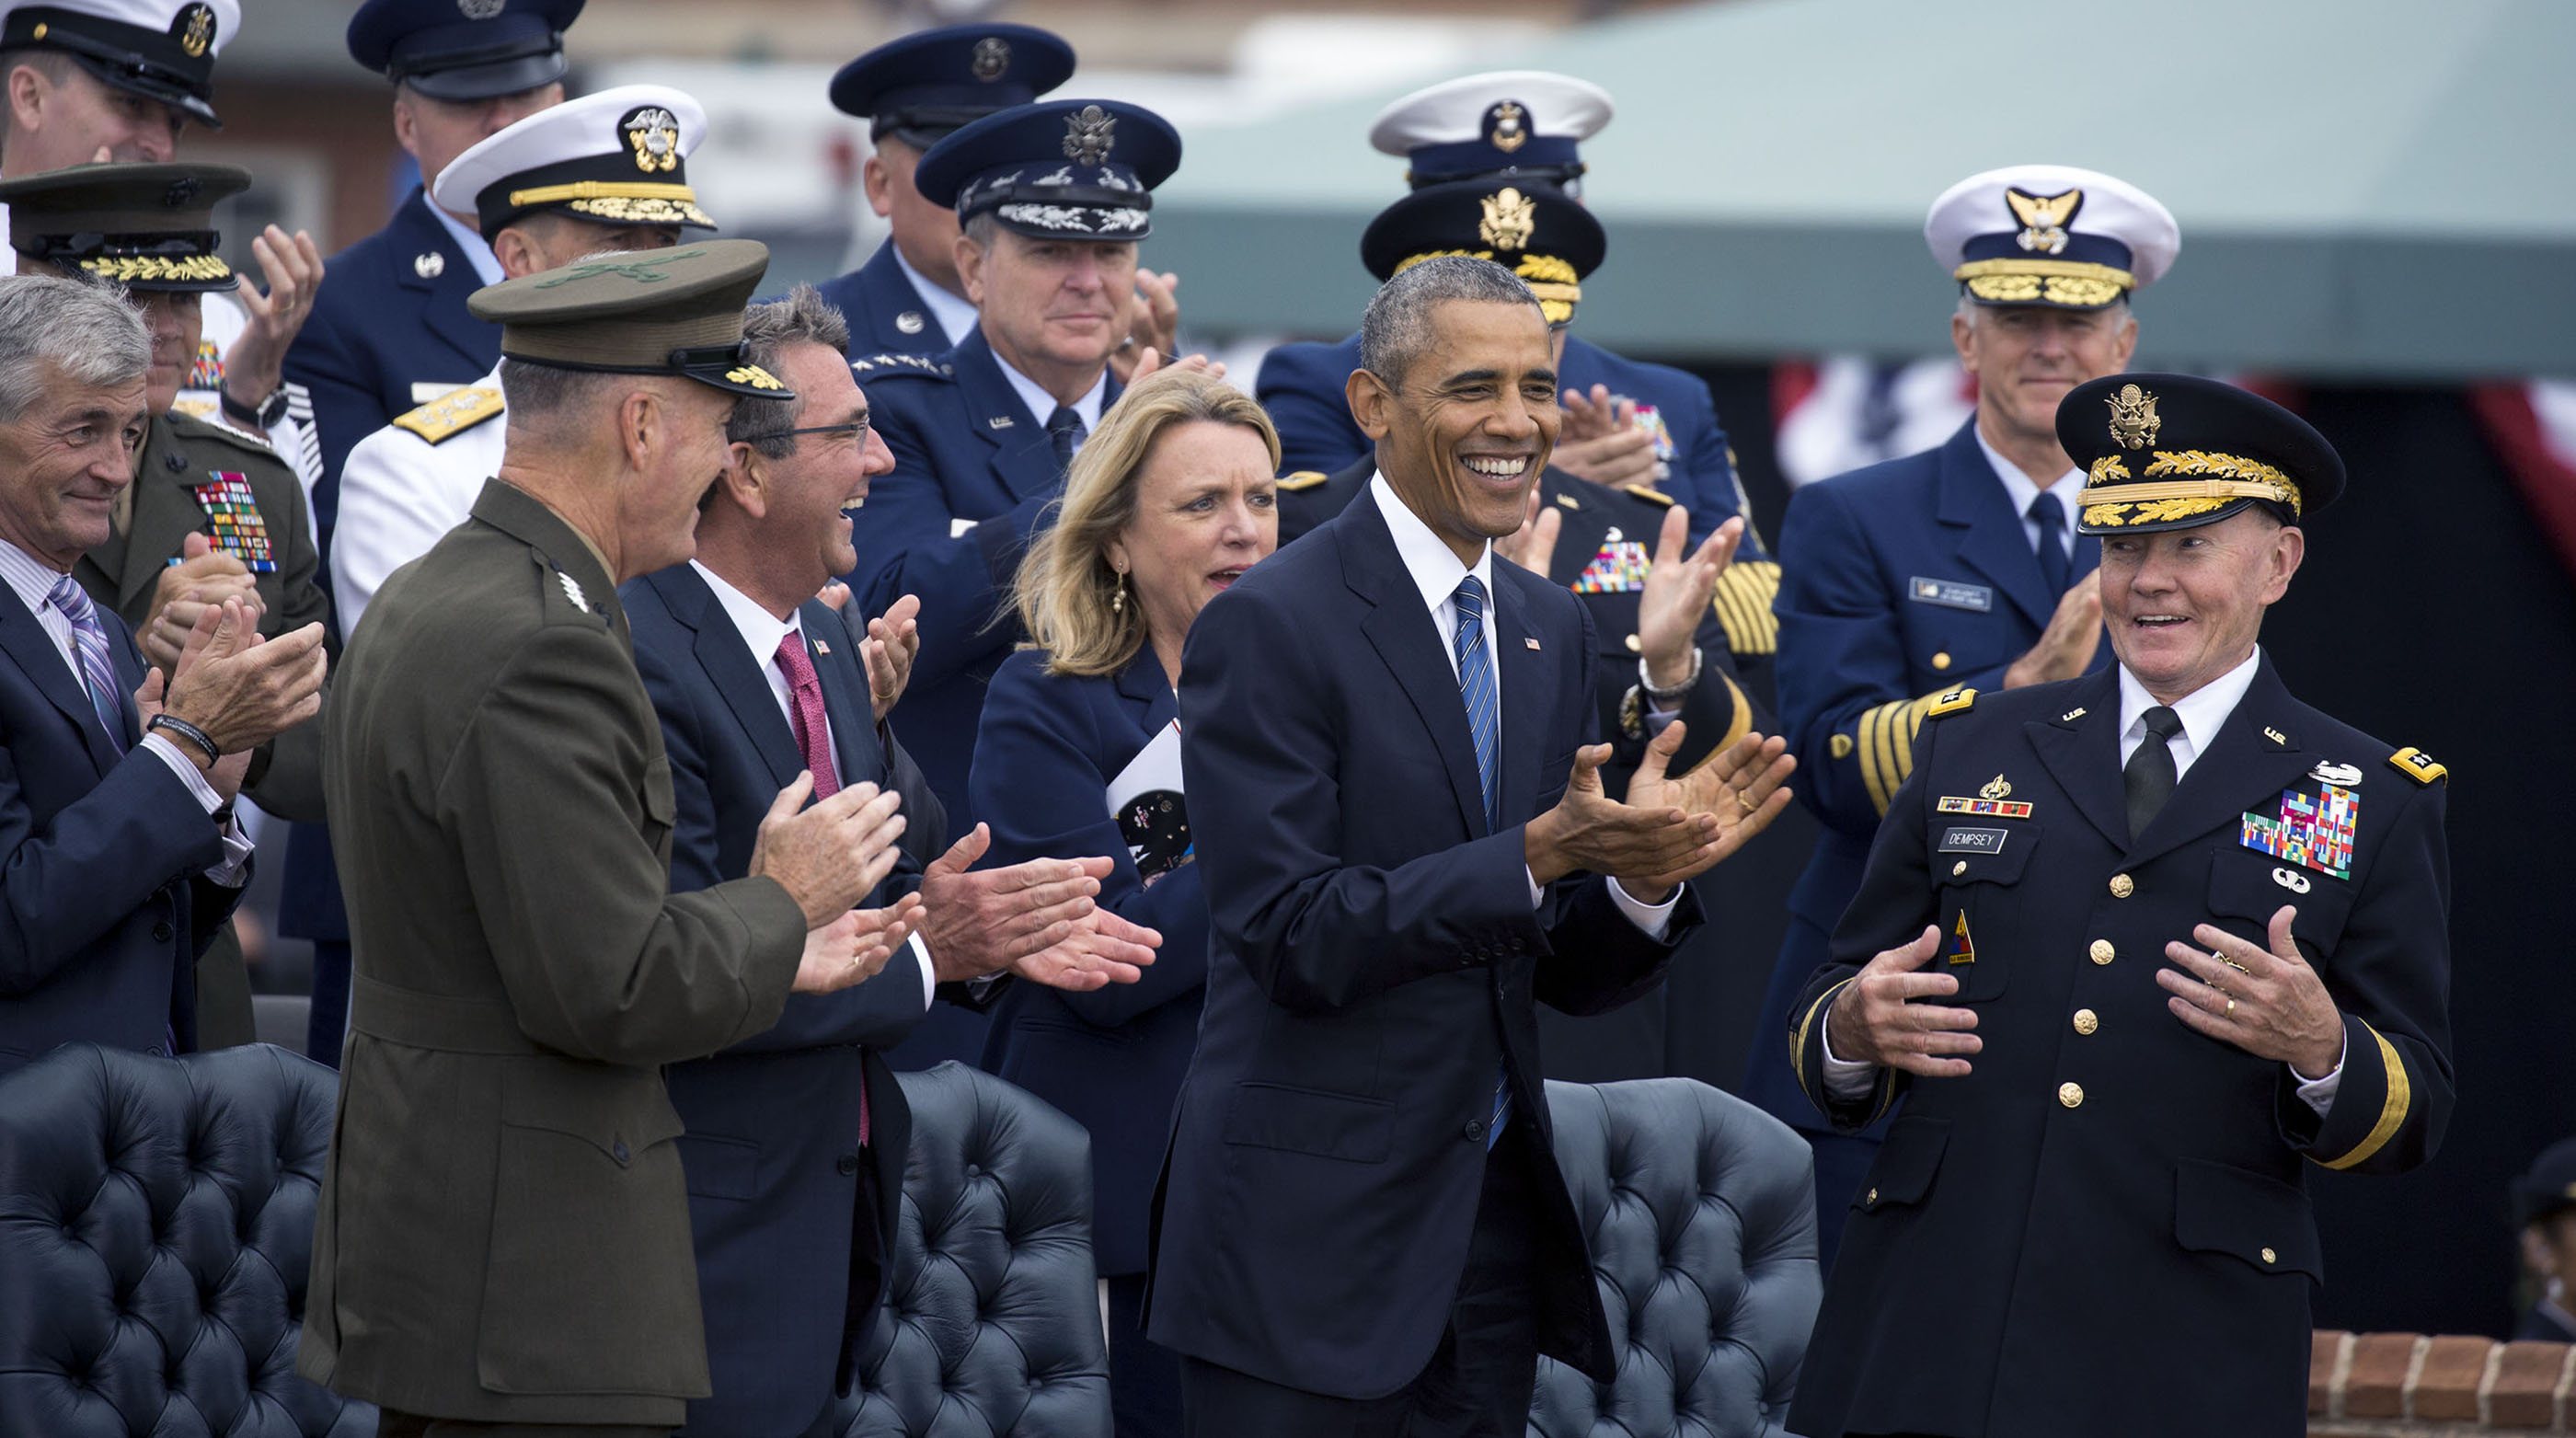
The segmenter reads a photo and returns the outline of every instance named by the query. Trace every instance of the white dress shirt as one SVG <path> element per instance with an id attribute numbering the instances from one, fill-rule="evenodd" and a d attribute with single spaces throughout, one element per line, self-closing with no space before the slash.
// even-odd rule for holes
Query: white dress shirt
<path id="1" fill-rule="evenodd" d="M 894 247 L 893 252 L 896 263 L 937 324 L 946 341 L 944 348 L 951 348 L 964 342 L 977 326 L 979 314 L 974 305 L 924 276 L 905 259 L 899 247 Z M 890 237 L 885 243 L 895 246 Z"/>
<path id="2" fill-rule="evenodd" d="M 467 257 L 482 285 L 489 286 L 502 283 L 506 275 L 491 246 L 475 229 L 424 197 L 424 202 L 430 211 Z"/>
<path id="3" fill-rule="evenodd" d="M 1435 624 L 1440 646 L 1456 681 L 1459 668 L 1454 643 L 1457 620 L 1456 589 L 1472 572 L 1488 595 L 1482 618 L 1486 651 L 1493 663 L 1497 697 L 1496 727 L 1493 740 L 1499 754 L 1504 720 L 1500 704 L 1502 652 L 1497 641 L 1492 545 L 1487 542 L 1472 568 L 1461 562 L 1445 541 L 1405 505 L 1382 474 L 1373 474 L 1368 491 L 1387 523 L 1398 554 Z M 1608 885 L 1617 908 L 1642 931 L 1660 940 L 1665 934 L 1681 888 L 1660 904 L 1647 904 L 1631 896 L 1614 877 Z M 1531 902 L 1534 909 L 1544 898 L 1544 887 L 1530 875 Z"/>
<path id="4" fill-rule="evenodd" d="M 1016 394 L 1043 430 L 1059 402 L 1044 387 L 1021 373 L 996 351 L 994 359 Z M 1087 392 L 1073 403 L 1072 407 L 1081 420 L 1083 427 L 1075 442 L 1076 453 L 1098 427 L 1104 404 L 1108 373 L 1106 367 Z"/>
<path id="5" fill-rule="evenodd" d="M 689 565 L 708 585 L 751 652 L 792 735 L 796 727 L 790 682 L 776 658 L 781 642 L 791 635 L 801 635 L 801 621 L 796 615 L 782 620 L 694 558 Z M 908 937 L 908 947 L 920 966 L 925 1012 L 936 990 L 935 969 L 922 937 L 916 932 Z M 837 761 L 837 749 L 832 746 L 830 717 L 826 713 L 824 742 Z"/>
<path id="6" fill-rule="evenodd" d="M 2181 720 L 2181 727 L 2167 742 L 2180 778 L 2215 739 L 2222 726 L 2246 694 L 2260 667 L 2259 647 L 2238 666 L 2169 706 Z M 2159 703 L 2124 666 L 2118 666 L 2121 730 L 2120 755 L 2123 768 L 2146 739 L 2145 711 Z M 1828 1091 L 1838 1098 L 1857 1098 L 1869 1092 L 1875 1066 L 1865 1061 L 1840 1059 L 1834 1055 L 1828 1029 L 1823 1050 L 1824 1075 Z M 2321 1117 L 2326 1114 L 2339 1087 L 2343 1058 L 2340 1053 L 2335 1066 L 2320 1078 L 2308 1081 L 2292 1070 L 2299 1097 Z"/>
<path id="7" fill-rule="evenodd" d="M 2083 472 L 2073 467 L 2043 485 L 2012 462 L 1991 444 L 1979 427 L 1974 433 L 1988 463 L 2006 489 L 2015 513 L 2019 517 L 2027 543 L 2036 554 L 2040 539 L 2040 526 L 2028 513 L 2030 506 L 2043 490 L 2058 494 L 2067 521 L 2058 538 L 2071 560 L 2076 537 L 2073 528 L 2076 513 L 2075 494 L 2082 488 Z"/>
<path id="8" fill-rule="evenodd" d="M 49 594 L 62 574 L 11 543 L 0 540 L 0 574 L 47 634 L 77 686 L 86 694 L 86 682 L 76 655 L 73 625 L 69 617 L 54 607 Z M 211 817 L 225 802 L 193 761 L 178 749 L 174 741 L 157 732 L 147 733 L 138 747 L 149 751 L 170 769 Z M 248 879 L 247 864 L 254 847 L 235 820 L 227 817 L 222 828 L 223 860 L 203 872 L 206 878 L 228 887 L 238 887 Z"/>

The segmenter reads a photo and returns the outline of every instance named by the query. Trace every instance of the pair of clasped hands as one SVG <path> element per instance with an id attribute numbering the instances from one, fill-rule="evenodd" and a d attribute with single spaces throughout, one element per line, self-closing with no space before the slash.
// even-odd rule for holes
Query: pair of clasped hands
<path id="1" fill-rule="evenodd" d="M 873 978 L 916 932 L 927 947 L 937 982 L 967 981 L 1007 971 L 1051 987 L 1080 992 L 1139 980 L 1162 940 L 1157 931 L 1130 923 L 1094 901 L 1113 866 L 1112 858 L 1036 859 L 1005 867 L 971 872 L 990 845 L 989 827 L 981 824 L 925 868 L 919 889 L 885 908 L 854 908 L 893 871 L 905 825 L 898 794 L 869 783 L 856 784 L 808 806 L 814 787 L 811 773 L 803 773 L 778 795 L 760 825 L 748 873 L 777 880 L 804 912 L 808 933 L 793 990 L 807 995 L 833 992 Z M 880 721 L 899 699 L 918 651 L 918 599 L 908 594 L 871 622 L 859 649 Z M 837 583 L 822 596 L 839 608 L 848 596 Z"/>

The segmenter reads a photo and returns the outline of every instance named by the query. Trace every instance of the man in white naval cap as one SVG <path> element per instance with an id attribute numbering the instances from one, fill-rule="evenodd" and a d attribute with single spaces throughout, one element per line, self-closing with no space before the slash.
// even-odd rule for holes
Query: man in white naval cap
<path id="1" fill-rule="evenodd" d="M 684 229 L 714 230 L 715 224 L 696 203 L 685 164 L 707 133 L 704 109 L 688 94 L 664 86 L 636 85 L 609 89 L 535 113 L 469 148 L 435 178 L 430 194 L 440 209 L 474 216 L 507 279 L 558 269 L 594 252 L 662 249 L 678 244 Z M 418 557 L 463 520 L 502 456 L 505 408 L 497 367 L 480 379 L 402 414 L 355 445 L 341 469 L 339 522 L 330 559 L 343 634 L 353 635 L 370 601 L 392 571 Z"/>
<path id="2" fill-rule="evenodd" d="M 214 60 L 240 29 L 238 0 L 56 0 L 46 5 L 0 0 L 0 180 L 13 180 L 91 163 L 167 163 L 188 126 L 222 128 L 212 102 Z M 175 405 L 183 412 L 266 439 L 292 464 L 299 464 L 301 427 L 282 375 L 285 354 L 309 312 L 323 274 L 322 259 L 309 235 L 270 225 L 250 246 L 267 283 L 265 294 L 244 275 L 233 290 L 205 294 L 199 350 Z M 16 253 L 0 250 L 0 274 L 16 269 Z M 316 477 L 298 467 L 308 490 Z"/>
<path id="3" fill-rule="evenodd" d="M 1815 1150 L 1820 1256 L 1830 1265 L 1852 1200 L 1878 1151 L 1886 1119 L 1852 1134 L 1836 1134 L 1801 1089 L 1792 1067 L 1792 1001 L 1826 956 L 1830 933 L 1859 886 L 1873 833 L 1912 766 L 1912 737 L 1940 695 L 2072 679 L 2106 664 L 2096 567 L 2100 542 L 2074 533 L 2074 496 L 2084 483 L 2059 444 L 2054 422 L 2060 400 L 2079 383 L 2128 369 L 2139 332 L 2129 297 L 2165 274 L 2179 249 L 2178 227 L 2165 207 L 2136 187 L 2106 174 L 2060 166 L 2020 166 L 1979 173 L 1951 187 L 1931 205 L 1924 232 L 1936 264 L 1959 288 L 1950 337 L 1978 387 L 1976 414 L 1940 447 L 1813 484 L 1793 494 L 1781 535 L 1779 721 L 1806 778 L 1799 793 L 1822 822 L 1819 840 L 1790 899 L 1790 921 L 1758 1026 L 1743 1095 L 1803 1132 Z"/>

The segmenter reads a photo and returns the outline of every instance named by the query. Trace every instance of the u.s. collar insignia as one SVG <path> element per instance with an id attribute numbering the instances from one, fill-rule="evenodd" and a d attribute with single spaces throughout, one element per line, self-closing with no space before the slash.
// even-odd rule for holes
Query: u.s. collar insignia
<path id="1" fill-rule="evenodd" d="M 2006 190 L 2005 198 L 2012 213 L 2025 227 L 2016 238 L 2019 246 L 2027 252 L 2055 255 L 2064 252 L 2070 237 L 2064 227 L 2083 203 L 2083 191 L 2074 188 L 2053 196 L 2038 196 L 2013 187 Z"/>
<path id="2" fill-rule="evenodd" d="M 2278 746 L 2286 746 L 2288 742 L 2287 737 L 2275 728 L 2267 726 L 2262 731 L 2266 738 Z"/>
<path id="3" fill-rule="evenodd" d="M 988 427 L 994 430 L 1001 430 L 1011 428 L 1015 425 L 1014 419 L 1007 415 L 988 416 Z"/>
<path id="4" fill-rule="evenodd" d="M 584 613 L 592 612 L 590 604 L 581 586 L 569 573 L 558 570 L 557 577 L 569 602 Z"/>
<path id="5" fill-rule="evenodd" d="M 1515 187 L 1508 186 L 1483 198 L 1479 234 L 1485 243 L 1500 251 L 1517 251 L 1526 245 L 1534 229 L 1535 198 L 1524 194 Z"/>
<path id="6" fill-rule="evenodd" d="M 191 59 L 201 58 L 207 53 L 215 37 L 217 25 L 216 18 L 210 6 L 203 3 L 192 3 L 180 11 L 175 28 L 182 51 Z"/>
<path id="7" fill-rule="evenodd" d="M 1066 115 L 1067 133 L 1062 142 L 1063 155 L 1081 164 L 1095 166 L 1103 163 L 1113 148 L 1116 117 L 1107 113 L 1098 104 L 1091 104 Z"/>
<path id="8" fill-rule="evenodd" d="M 631 111 L 620 120 L 620 128 L 634 152 L 634 158 L 639 170 L 648 173 L 672 171 L 679 163 L 679 132 L 675 116 L 666 108 L 647 106 Z"/>
<path id="9" fill-rule="evenodd" d="M 1505 100 L 1496 104 L 1487 114 L 1486 138 L 1493 148 L 1507 155 L 1515 152 L 1524 145 L 1529 137 L 1524 107 L 1513 101 Z"/>
<path id="10" fill-rule="evenodd" d="M 1010 45 L 998 36 L 988 36 L 978 41 L 972 51 L 971 72 L 978 81 L 989 83 L 999 80 L 1007 71 L 1011 55 Z"/>
<path id="11" fill-rule="evenodd" d="M 2081 717 L 2087 712 L 2084 707 L 2080 706 L 2061 715 L 2061 722 L 2070 722 Z"/>
<path id="12" fill-rule="evenodd" d="M 2362 782 L 2363 774 L 2359 766 L 2329 763 L 2320 763 L 2310 771 L 2310 776 L 2322 783 L 2348 788 L 2356 787 Z"/>
<path id="13" fill-rule="evenodd" d="M 2123 385 L 2115 394 L 2105 397 L 2111 412 L 2109 428 L 2113 438 L 2129 450 L 2137 450 L 2153 443 L 2161 424 L 2156 408 L 2156 395 L 2133 383 Z"/>
<path id="14" fill-rule="evenodd" d="M 442 254 L 435 250 L 417 255 L 412 264 L 417 276 L 424 279 L 435 279 L 444 272 L 444 259 Z"/>
<path id="15" fill-rule="evenodd" d="M 2012 785 L 1999 773 L 1995 778 L 1979 789 L 1979 798 L 1990 800 L 2000 800 L 2008 798 L 2012 792 Z"/>

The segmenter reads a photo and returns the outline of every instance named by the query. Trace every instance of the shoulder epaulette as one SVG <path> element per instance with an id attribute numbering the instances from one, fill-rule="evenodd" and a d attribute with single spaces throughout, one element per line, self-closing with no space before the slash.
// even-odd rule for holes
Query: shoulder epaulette
<path id="1" fill-rule="evenodd" d="M 464 386 L 395 418 L 392 423 L 435 445 L 504 413 L 506 404 L 502 391 L 496 387 Z"/>
<path id="2" fill-rule="evenodd" d="M 1299 492 L 1325 483 L 1328 477 L 1323 471 L 1301 470 L 1279 477 L 1275 487 L 1282 492 Z"/>
<path id="3" fill-rule="evenodd" d="M 1641 483 L 1634 483 L 1621 486 L 1622 492 L 1637 498 L 1662 506 L 1670 507 L 1675 501 L 1671 497 L 1657 490 L 1651 484 Z"/>
<path id="4" fill-rule="evenodd" d="M 907 354 L 879 353 L 870 356 L 853 357 L 850 363 L 854 373 L 863 375 L 876 372 L 895 373 L 910 372 L 933 376 L 953 375 L 953 367 L 930 356 Z"/>
<path id="5" fill-rule="evenodd" d="M 191 411 L 175 407 L 168 414 L 173 432 L 195 439 L 200 438 L 217 440 L 263 458 L 280 459 L 275 448 L 265 440 L 234 428 L 210 415 L 201 416 Z"/>
<path id="6" fill-rule="evenodd" d="M 1934 696 L 1925 712 L 1925 718 L 1937 718 L 1951 713 L 1965 711 L 1973 706 L 1977 692 L 1973 687 L 1961 686 Z"/>
<path id="7" fill-rule="evenodd" d="M 2417 748 L 2410 746 L 2398 750 L 2388 761 L 2390 765 L 2420 784 L 2428 785 L 2447 777 L 2447 767 L 2433 760 Z"/>

